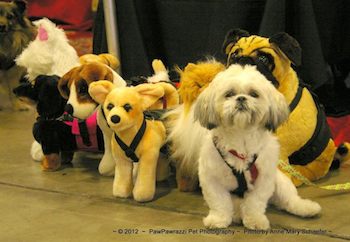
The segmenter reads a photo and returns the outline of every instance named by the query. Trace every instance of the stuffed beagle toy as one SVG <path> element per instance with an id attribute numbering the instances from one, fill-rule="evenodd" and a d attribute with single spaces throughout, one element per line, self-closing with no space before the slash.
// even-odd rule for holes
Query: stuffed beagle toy
<path id="1" fill-rule="evenodd" d="M 146 202 L 152 200 L 155 194 L 157 165 L 161 147 L 165 144 L 166 132 L 162 121 L 158 120 L 147 119 L 144 113 L 144 111 L 156 103 L 159 99 L 163 97 L 165 92 L 162 86 L 155 84 L 141 84 L 135 87 L 122 87 L 116 88 L 111 82 L 105 81 L 92 82 L 89 86 L 89 92 L 92 98 L 101 105 L 108 125 L 113 131 L 113 137 L 111 141 L 112 153 L 116 163 L 113 187 L 113 195 L 117 197 L 126 198 L 132 195 L 135 200 L 139 202 Z M 135 183 L 133 183 L 133 163 L 138 163 L 137 177 Z"/>
<path id="2" fill-rule="evenodd" d="M 281 147 L 281 151 L 280 158 L 288 162 L 298 171 L 309 180 L 314 181 L 326 175 L 333 161 L 336 148 L 331 136 L 330 130 L 327 123 L 324 110 L 317 98 L 298 77 L 292 66 L 301 65 L 301 49 L 298 42 L 286 33 L 279 33 L 269 38 L 254 35 L 250 35 L 247 31 L 236 29 L 228 33 L 223 45 L 224 51 L 227 56 L 227 65 L 238 63 L 244 65 L 249 64 L 257 66 L 258 70 L 270 80 L 277 90 L 283 94 L 289 104 L 290 110 L 290 114 L 288 120 L 281 126 L 277 129 L 276 134 L 279 140 Z M 301 185 L 300 181 L 292 177 L 293 182 L 297 185 Z"/>

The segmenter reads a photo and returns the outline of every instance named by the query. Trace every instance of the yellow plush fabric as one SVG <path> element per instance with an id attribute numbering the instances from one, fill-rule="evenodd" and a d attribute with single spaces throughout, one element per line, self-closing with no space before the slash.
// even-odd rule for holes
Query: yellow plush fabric
<path id="1" fill-rule="evenodd" d="M 188 113 L 192 104 L 203 90 L 207 87 L 210 82 L 212 81 L 216 74 L 225 69 L 225 67 L 222 63 L 211 60 L 213 61 L 201 62 L 196 63 L 198 64 L 190 63 L 188 64 L 183 71 L 179 69 L 180 77 L 180 87 L 178 91 L 181 99 L 184 104 L 185 112 Z"/>
<path id="2" fill-rule="evenodd" d="M 270 42 L 268 38 L 253 35 L 246 37 L 242 37 L 236 40 L 233 44 L 227 43 L 225 50 L 228 57 L 228 61 L 233 58 L 242 57 L 250 57 L 253 59 L 259 58 L 260 53 L 266 53 L 273 57 L 274 66 L 272 74 L 277 80 L 279 84 L 277 88 L 285 97 L 289 105 L 294 98 L 297 92 L 299 84 L 299 80 L 295 72 L 291 66 L 292 61 L 283 53 L 277 45 Z M 300 101 L 296 107 L 291 113 L 288 119 L 283 125 L 278 128 L 276 133 L 281 145 L 281 151 L 280 158 L 288 161 L 288 157 L 307 143 L 313 134 L 316 126 L 317 118 L 317 109 L 313 98 L 307 88 L 303 88 Z M 294 167 L 308 179 L 314 181 L 326 175 L 333 160 L 336 148 L 332 139 L 329 139 L 328 144 L 321 154 L 317 158 L 306 165 L 294 165 Z M 298 186 L 302 183 L 292 177 L 293 182 Z"/>

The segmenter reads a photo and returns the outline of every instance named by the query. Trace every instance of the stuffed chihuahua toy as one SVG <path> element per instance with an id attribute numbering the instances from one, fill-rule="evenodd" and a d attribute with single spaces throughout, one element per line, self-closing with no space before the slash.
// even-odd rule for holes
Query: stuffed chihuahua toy
<path id="1" fill-rule="evenodd" d="M 14 89 L 15 95 L 25 102 L 36 105 L 38 117 L 36 122 L 33 127 L 33 133 L 35 140 L 41 144 L 44 155 L 42 162 L 42 169 L 45 171 L 54 171 L 60 168 L 62 163 L 68 163 L 72 160 L 74 152 L 78 150 L 96 152 L 102 152 L 104 149 L 104 145 L 101 131 L 96 124 L 96 114 L 85 120 L 80 120 L 76 119 L 69 121 L 63 121 L 64 108 L 67 102 L 60 94 L 57 87 L 59 76 L 49 76 L 39 75 L 35 80 L 34 84 L 27 82 L 23 83 L 18 87 Z"/>
<path id="2" fill-rule="evenodd" d="M 92 98 L 101 105 L 108 125 L 114 132 L 113 137 L 111 141 L 112 153 L 116 163 L 115 170 L 115 174 L 113 186 L 113 195 L 119 197 L 126 198 L 133 194 L 134 199 L 139 202 L 144 202 L 152 200 L 155 194 L 157 165 L 160 151 L 165 142 L 166 132 L 162 121 L 146 119 L 143 112 L 164 96 L 164 89 L 160 86 L 156 84 L 141 84 L 135 87 L 120 87 L 116 88 L 111 82 L 107 81 L 92 82 L 89 86 L 89 92 Z M 135 184 L 133 184 L 133 162 L 138 163 L 138 169 Z"/>
<path id="3" fill-rule="evenodd" d="M 298 77 L 292 66 L 299 66 L 301 63 L 301 49 L 298 42 L 286 33 L 279 33 L 269 38 L 254 35 L 250 35 L 247 31 L 236 29 L 228 33 L 224 42 L 223 47 L 227 57 L 227 64 L 239 63 L 243 65 L 248 64 L 256 65 L 258 70 L 270 80 L 277 90 L 283 94 L 289 104 L 290 112 L 288 120 L 281 126 L 277 129 L 276 134 L 281 145 L 281 150 L 280 159 L 288 161 L 297 170 L 309 180 L 314 181 L 326 175 L 333 161 L 336 148 L 331 136 L 324 111 L 316 96 L 304 85 Z M 300 185 L 301 182 L 293 178 L 295 185 Z"/>

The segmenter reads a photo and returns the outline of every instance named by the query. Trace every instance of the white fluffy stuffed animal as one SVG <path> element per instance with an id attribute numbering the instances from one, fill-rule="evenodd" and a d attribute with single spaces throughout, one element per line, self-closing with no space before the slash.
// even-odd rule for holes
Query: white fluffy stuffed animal
<path id="1" fill-rule="evenodd" d="M 79 59 L 76 50 L 70 45 L 66 36 L 63 30 L 59 28 L 47 18 L 43 18 L 34 22 L 38 29 L 38 33 L 36 37 L 21 54 L 17 57 L 16 61 L 17 65 L 27 68 L 27 76 L 31 82 L 39 75 L 53 75 L 62 76 L 72 68 L 79 65 Z"/>

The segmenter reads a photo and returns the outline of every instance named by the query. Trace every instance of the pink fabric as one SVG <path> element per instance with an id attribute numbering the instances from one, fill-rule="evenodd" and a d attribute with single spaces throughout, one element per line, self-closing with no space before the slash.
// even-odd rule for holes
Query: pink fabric
<path id="1" fill-rule="evenodd" d="M 89 138 L 91 143 L 91 146 L 86 146 L 83 142 L 83 140 L 80 134 L 78 119 L 75 118 L 72 122 L 64 122 L 68 125 L 72 127 L 72 134 L 74 134 L 76 139 L 76 142 L 78 150 L 84 151 L 95 152 L 99 152 L 98 146 L 97 133 L 97 111 L 85 120 L 89 134 Z"/>
<path id="2" fill-rule="evenodd" d="M 338 145 L 345 142 L 350 142 L 350 115 L 346 115 L 348 116 L 339 117 L 335 118 L 336 117 L 327 117 L 327 121 L 330 127 L 333 139 L 334 139 L 336 146 L 340 146 Z"/>

